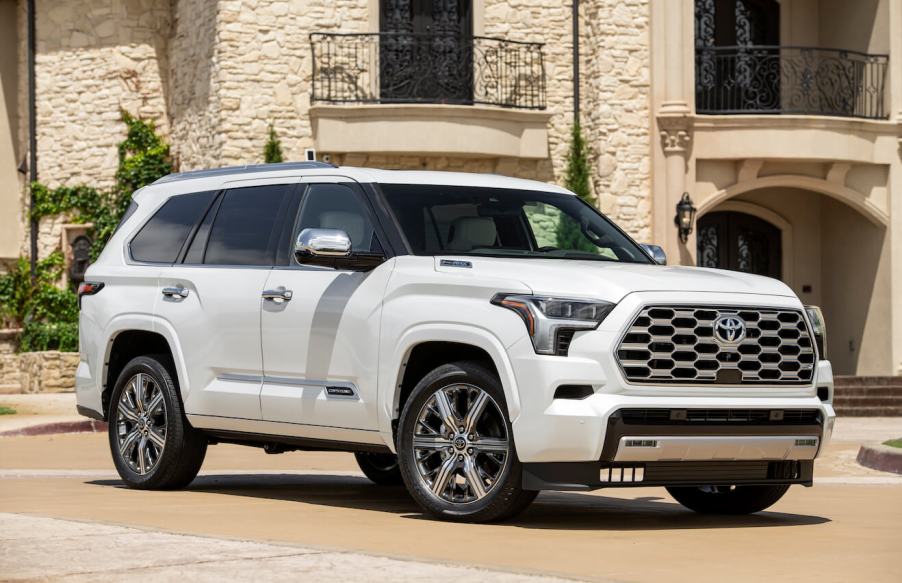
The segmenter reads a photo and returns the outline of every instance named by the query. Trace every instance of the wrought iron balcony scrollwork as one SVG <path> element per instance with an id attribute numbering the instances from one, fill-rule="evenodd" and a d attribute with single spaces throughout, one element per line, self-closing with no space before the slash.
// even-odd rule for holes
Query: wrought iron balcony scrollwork
<path id="1" fill-rule="evenodd" d="M 314 33 L 310 35 L 313 61 L 313 102 L 336 103 L 418 103 L 483 104 L 522 109 L 544 109 L 546 92 L 543 45 L 495 38 L 425 33 Z"/>
<path id="2" fill-rule="evenodd" d="M 808 47 L 751 45 L 726 47 L 696 47 L 696 110 L 704 114 L 789 114 L 820 115 L 878 119 L 887 119 L 888 113 L 885 104 L 886 80 L 888 64 L 888 56 L 843 50 Z"/>

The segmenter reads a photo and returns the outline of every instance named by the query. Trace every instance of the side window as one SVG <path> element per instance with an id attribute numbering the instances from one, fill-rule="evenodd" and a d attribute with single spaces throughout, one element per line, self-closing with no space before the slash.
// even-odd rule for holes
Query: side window
<path id="1" fill-rule="evenodd" d="M 375 232 L 364 202 L 356 192 L 347 186 L 339 184 L 314 184 L 309 187 L 303 201 L 297 234 L 306 228 L 316 228 L 337 229 L 345 231 L 352 241 L 352 252 L 381 252 L 382 250 L 376 237 Z"/>
<path id="2" fill-rule="evenodd" d="M 130 243 L 131 257 L 138 261 L 158 263 L 170 263 L 174 262 L 191 230 L 207 209 L 213 199 L 215 191 L 173 196 L 167 201 L 142 228 Z"/>
<path id="3" fill-rule="evenodd" d="M 295 185 L 268 185 L 234 189 L 226 192 L 213 222 L 203 262 L 207 264 L 228 265 L 272 265 L 274 261 L 275 242 L 278 238 L 280 225 L 289 203 Z"/>

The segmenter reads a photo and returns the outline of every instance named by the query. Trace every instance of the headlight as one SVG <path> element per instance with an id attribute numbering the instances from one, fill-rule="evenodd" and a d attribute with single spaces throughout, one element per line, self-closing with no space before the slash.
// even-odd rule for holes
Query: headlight
<path id="1" fill-rule="evenodd" d="M 566 356 L 574 331 L 593 330 L 601 323 L 614 307 L 613 303 L 602 301 L 499 293 L 492 298 L 491 303 L 512 310 L 520 316 L 526 326 L 536 353 L 541 354 Z"/>
<path id="2" fill-rule="evenodd" d="M 813 331 L 815 343 L 818 351 L 819 356 L 822 360 L 827 358 L 826 347 L 826 327 L 824 318 L 821 309 L 816 306 L 804 306 Z"/>

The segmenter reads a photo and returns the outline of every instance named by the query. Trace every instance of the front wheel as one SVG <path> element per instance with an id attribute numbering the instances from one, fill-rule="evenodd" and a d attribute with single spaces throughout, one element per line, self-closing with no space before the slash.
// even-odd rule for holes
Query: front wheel
<path id="1" fill-rule="evenodd" d="M 735 515 L 755 513 L 766 509 L 778 501 L 788 491 L 789 485 L 773 485 L 771 486 L 715 486 L 693 487 L 666 487 L 667 491 L 682 505 L 696 512 L 707 514 L 731 514 Z"/>
<path id="2" fill-rule="evenodd" d="M 398 450 L 402 476 L 413 498 L 428 513 L 442 519 L 470 522 L 490 522 L 512 517 L 527 507 L 538 492 L 522 490 L 522 467 L 517 457 L 502 387 L 495 375 L 479 363 L 458 362 L 438 367 L 423 378 L 413 390 L 404 408 L 399 425 Z"/>
<path id="3" fill-rule="evenodd" d="M 185 486 L 195 478 L 205 457 L 207 441 L 204 435 L 190 426 L 183 412 L 177 386 L 166 365 L 168 359 L 163 356 L 141 356 L 133 359 L 124 367 L 117 381 L 110 402 L 108 433 L 113 460 L 119 475 L 129 487 L 141 489 L 171 489 Z"/>

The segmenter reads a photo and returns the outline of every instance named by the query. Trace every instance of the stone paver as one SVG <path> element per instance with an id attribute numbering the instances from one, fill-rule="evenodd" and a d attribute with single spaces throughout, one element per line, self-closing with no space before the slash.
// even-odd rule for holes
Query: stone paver
<path id="1" fill-rule="evenodd" d="M 327 551 L 304 547 L 164 533 L 149 530 L 4 513 L 0 513 L 0 577 L 5 581 L 38 580 L 55 582 L 90 582 L 121 581 L 124 573 L 140 573 L 140 579 L 158 582 L 210 582 L 259 580 L 268 582 L 331 581 L 485 581 L 504 583 L 551 583 L 562 579 L 380 557 L 356 553 Z"/>

